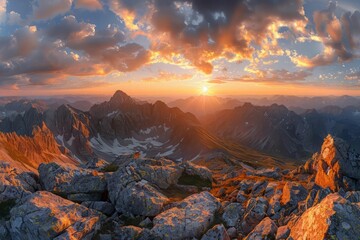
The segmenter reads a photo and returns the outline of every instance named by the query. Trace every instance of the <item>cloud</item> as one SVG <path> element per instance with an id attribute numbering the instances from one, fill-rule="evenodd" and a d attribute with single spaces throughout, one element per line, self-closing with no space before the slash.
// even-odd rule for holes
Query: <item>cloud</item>
<path id="1" fill-rule="evenodd" d="M 0 24 L 4 23 L 6 19 L 6 12 L 7 0 L 0 0 Z"/>
<path id="2" fill-rule="evenodd" d="M 58 15 L 67 13 L 71 8 L 73 0 L 50 0 L 52 1 L 46 0 L 35 0 L 35 4 L 33 8 L 34 14 L 35 19 L 50 19 Z"/>
<path id="3" fill-rule="evenodd" d="M 98 0 L 77 0 L 75 3 L 75 7 L 78 8 L 85 8 L 91 10 L 99 10 L 103 8 L 103 7 L 100 1 Z"/>
<path id="4" fill-rule="evenodd" d="M 352 81 L 360 81 L 360 72 L 355 72 L 353 73 L 352 73 L 345 75 L 345 80 Z"/>
<path id="5" fill-rule="evenodd" d="M 304 82 L 307 77 L 311 76 L 311 73 L 307 71 L 301 71 L 291 72 L 283 69 L 279 70 L 274 70 L 258 70 L 256 74 L 252 74 L 246 75 L 239 77 L 233 77 L 227 76 L 217 77 L 213 79 L 208 81 L 208 83 L 221 84 L 229 82 L 251 82 L 269 84 L 297 83 Z"/>
<path id="6" fill-rule="evenodd" d="M 60 21 L 48 26 L 45 30 L 38 31 L 35 26 L 25 26 L 15 31 L 13 35 L 0 38 L 0 81 L 9 83 L 13 80 L 14 84 L 23 85 L 51 85 L 56 84 L 68 76 L 79 76 L 106 75 L 112 71 L 129 72 L 137 69 L 150 61 L 150 55 L 144 47 L 136 43 L 129 43 L 125 42 L 124 34 L 117 28 L 110 26 L 103 29 L 97 29 L 95 25 L 78 21 L 74 16 L 65 16 Z"/>
<path id="7" fill-rule="evenodd" d="M 291 59 L 297 66 L 302 67 L 313 68 L 313 67 L 329 65 L 336 62 L 343 62 L 351 60 L 358 57 L 354 50 L 359 47 L 359 39 L 355 40 L 359 33 L 360 21 L 360 14 L 357 10 L 353 13 L 347 12 L 339 19 L 336 17 L 335 12 L 337 8 L 337 3 L 332 1 L 329 4 L 328 8 L 324 10 L 314 12 L 314 22 L 317 35 L 324 46 L 324 51 L 312 58 L 310 58 L 303 56 L 299 56 L 291 57 Z"/>
<path id="8" fill-rule="evenodd" d="M 207 81 L 208 83 L 215 84 L 222 84 L 226 83 L 227 78 L 225 81 L 220 78 L 216 78 L 218 79 L 215 79 Z"/>
<path id="9" fill-rule="evenodd" d="M 213 70 L 213 61 L 220 58 L 225 58 L 234 62 L 252 58 L 252 54 L 256 51 L 256 45 L 269 50 L 277 48 L 277 39 L 282 37 L 277 30 L 284 25 L 288 25 L 289 31 L 298 32 L 306 24 L 307 20 L 304 13 L 302 0 L 279 0 L 275 1 L 253 0 L 234 0 L 223 2 L 215 0 L 204 1 L 200 0 L 182 0 L 178 1 L 152 0 L 143 1 L 135 0 L 111 0 L 110 4 L 111 8 L 125 23 L 129 30 L 145 35 L 150 39 L 151 43 L 150 49 L 156 57 L 155 61 L 172 62 L 175 56 L 180 55 L 198 69 L 209 75 Z"/>
<path id="10" fill-rule="evenodd" d="M 188 74 L 183 74 L 173 73 L 165 71 L 159 71 L 157 75 L 158 76 L 151 77 L 147 77 L 142 79 L 142 81 L 149 82 L 157 82 L 174 81 L 179 81 L 188 80 L 192 78 L 192 75 Z"/>
<path id="11" fill-rule="evenodd" d="M 12 11 L 8 14 L 7 18 L 8 18 L 7 20 L 7 24 L 12 25 L 22 25 L 26 22 L 21 18 L 21 15 L 19 13 Z"/>

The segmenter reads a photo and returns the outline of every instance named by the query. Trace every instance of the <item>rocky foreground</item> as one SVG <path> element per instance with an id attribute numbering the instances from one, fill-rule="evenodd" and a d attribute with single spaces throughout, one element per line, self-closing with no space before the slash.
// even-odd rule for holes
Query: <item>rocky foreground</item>
<path id="1" fill-rule="evenodd" d="M 316 154 L 304 165 L 294 170 L 268 169 L 255 169 L 247 165 L 236 166 L 214 159 L 204 160 L 197 163 L 178 163 L 165 159 L 145 159 L 134 156 L 122 156 L 112 163 L 96 162 L 81 166 L 70 165 L 65 167 L 56 163 L 44 163 L 39 166 L 37 173 L 23 172 L 2 161 L 0 168 L 0 239 L 179 239 L 225 240 L 234 239 L 360 239 L 360 157 L 344 141 L 327 136 L 320 152 Z"/>

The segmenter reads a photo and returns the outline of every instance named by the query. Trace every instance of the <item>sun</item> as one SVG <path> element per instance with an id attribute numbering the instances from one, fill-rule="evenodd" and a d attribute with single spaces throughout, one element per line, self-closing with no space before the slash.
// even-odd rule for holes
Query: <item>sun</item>
<path id="1" fill-rule="evenodd" d="M 203 86 L 201 90 L 202 94 L 205 95 L 209 93 L 209 88 L 207 86 Z"/>

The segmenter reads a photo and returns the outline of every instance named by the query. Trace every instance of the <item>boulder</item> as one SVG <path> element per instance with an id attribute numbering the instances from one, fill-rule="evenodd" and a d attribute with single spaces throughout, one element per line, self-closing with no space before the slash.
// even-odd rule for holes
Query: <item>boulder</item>
<path id="1" fill-rule="evenodd" d="M 25 198 L 15 207 L 11 210 L 10 227 L 9 229 L 12 239 L 24 240 L 31 239 L 81 239 L 85 238 L 89 239 L 93 237 L 95 233 L 100 227 L 101 222 L 105 217 L 100 213 L 94 210 L 89 209 L 84 206 L 75 203 L 48 192 L 40 191 L 30 195 Z"/>
<path id="2" fill-rule="evenodd" d="M 268 184 L 268 182 L 266 181 L 259 181 L 255 182 L 255 183 L 252 188 L 251 195 L 252 197 L 256 197 L 263 196 Z"/>
<path id="3" fill-rule="evenodd" d="M 184 173 L 191 176 L 197 176 L 203 180 L 207 181 L 212 182 L 212 172 L 207 168 L 203 166 L 196 165 L 188 161 L 183 164 L 184 169 Z"/>
<path id="4" fill-rule="evenodd" d="M 122 240 L 137 239 L 137 238 L 141 233 L 144 230 L 140 228 L 135 226 L 122 226 L 124 227 L 120 227 L 120 229 L 116 230 L 116 239 L 118 240 Z"/>
<path id="5" fill-rule="evenodd" d="M 201 239 L 202 240 L 230 240 L 230 238 L 224 226 L 225 225 L 219 224 L 217 225 L 216 225 L 206 232 Z"/>
<path id="6" fill-rule="evenodd" d="M 47 163 L 49 164 L 42 163 L 39 167 L 39 175 L 40 181 L 45 190 L 77 202 L 90 201 L 97 201 L 102 200 L 103 195 L 107 190 L 106 186 L 107 186 L 104 174 L 98 172 L 94 170 L 90 170 L 73 167 L 74 168 L 62 166 L 56 163 Z"/>
<path id="7" fill-rule="evenodd" d="M 335 193 L 327 196 L 317 205 L 305 211 L 291 228 L 290 237 L 295 240 L 300 239 L 316 240 L 319 239 L 354 239 L 354 236 L 360 236 L 360 208 L 359 204 L 350 202 L 342 197 L 337 193 Z"/>
<path id="8" fill-rule="evenodd" d="M 278 240 L 283 240 L 287 239 L 290 233 L 290 231 L 289 227 L 285 225 L 286 226 L 282 226 L 278 228 L 275 239 Z"/>
<path id="9" fill-rule="evenodd" d="M 137 215 L 144 216 L 155 216 L 160 213 L 163 208 L 165 204 L 169 202 L 169 199 L 152 186 L 145 180 L 141 180 L 140 182 L 132 183 L 128 185 L 123 191 L 119 192 L 115 207 L 118 212 L 122 213 L 127 216 Z"/>
<path id="10" fill-rule="evenodd" d="M 36 175 L 30 172 L 21 172 L 17 169 L 10 166 L 10 164 L 4 162 L 0 162 L 0 203 L 7 201 L 20 199 L 36 191 L 39 187 L 36 180 Z"/>
<path id="11" fill-rule="evenodd" d="M 154 216 L 160 213 L 163 207 L 169 200 L 147 181 L 142 178 L 141 173 L 143 176 L 147 174 L 139 172 L 136 164 L 130 164 L 121 168 L 107 178 L 109 198 L 117 211 L 127 216 L 139 215 L 144 216 Z M 147 178 L 150 179 L 150 172 Z"/>
<path id="12" fill-rule="evenodd" d="M 243 208 L 242 204 L 238 203 L 231 203 L 224 208 L 224 212 L 222 215 L 222 219 L 224 223 L 227 227 L 235 227 L 237 223 L 242 217 L 244 213 L 245 209 Z"/>
<path id="13" fill-rule="evenodd" d="M 241 203 L 245 203 L 248 199 L 246 196 L 244 191 L 238 191 L 236 198 L 236 200 L 237 202 L 243 204 Z"/>
<path id="14" fill-rule="evenodd" d="M 238 227 L 241 233 L 245 234 L 246 235 L 250 233 L 254 228 L 257 224 L 258 225 L 265 216 L 268 208 L 268 202 L 265 198 L 261 197 L 257 197 L 259 198 L 251 198 L 248 202 L 246 206 L 245 214 Z"/>
<path id="15" fill-rule="evenodd" d="M 308 194 L 307 191 L 300 183 L 296 182 L 286 182 L 286 183 L 283 188 L 283 191 L 281 199 L 281 205 L 283 205 L 288 213 L 289 213 L 294 210 L 298 206 L 298 202 L 302 201 L 306 199 Z"/>
<path id="16" fill-rule="evenodd" d="M 273 221 L 268 217 L 267 217 L 263 219 L 253 230 L 245 239 L 246 240 L 271 240 L 275 238 L 276 233 L 278 229 L 274 221 Z"/>
<path id="17" fill-rule="evenodd" d="M 81 206 L 82 205 L 88 208 L 96 210 L 108 216 L 110 216 L 115 212 L 115 208 L 114 207 L 111 203 L 107 202 L 99 201 L 88 201 L 86 202 L 82 202 Z"/>
<path id="18" fill-rule="evenodd" d="M 208 192 L 201 192 L 201 193 L 192 195 L 180 202 L 174 207 L 167 210 L 155 217 L 153 221 L 154 225 L 151 231 L 154 235 L 161 239 L 180 239 L 196 237 L 199 238 L 206 232 L 213 222 L 216 214 L 221 205 L 219 201 L 212 195 Z"/>
<path id="19" fill-rule="evenodd" d="M 334 138 L 329 134 L 325 139 L 321 149 L 321 153 L 317 155 L 317 159 L 315 159 L 316 167 L 317 173 L 316 171 L 315 183 L 320 186 L 324 188 L 329 187 L 333 191 L 338 191 L 342 187 L 347 190 L 356 190 L 356 183 L 360 178 L 360 155 L 353 149 L 343 140 L 338 138 Z"/>

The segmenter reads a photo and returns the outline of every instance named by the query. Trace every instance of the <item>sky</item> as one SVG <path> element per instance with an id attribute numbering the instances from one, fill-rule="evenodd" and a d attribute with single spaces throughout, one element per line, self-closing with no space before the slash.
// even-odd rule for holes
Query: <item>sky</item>
<path id="1" fill-rule="evenodd" d="M 65 94 L 84 95 L 94 94 L 107 95 L 119 89 L 136 96 L 181 96 L 201 94 L 226 95 L 360 95 L 360 0 L 329 1 L 325 0 L 183 0 L 175 1 L 157 0 L 0 0 L 0 95 L 61 95 Z"/>

